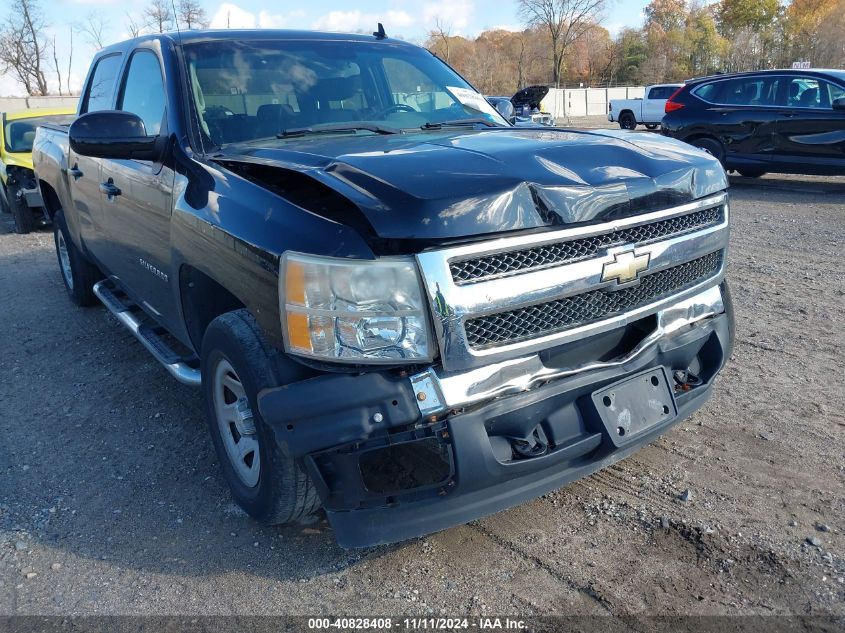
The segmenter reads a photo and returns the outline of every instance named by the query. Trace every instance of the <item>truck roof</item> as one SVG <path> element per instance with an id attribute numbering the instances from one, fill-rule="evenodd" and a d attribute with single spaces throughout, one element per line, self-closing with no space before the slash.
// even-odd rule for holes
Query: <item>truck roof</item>
<path id="1" fill-rule="evenodd" d="M 331 41 L 350 41 L 371 42 L 378 41 L 411 47 L 416 46 L 402 40 L 387 38 L 378 39 L 374 34 L 324 32 L 307 30 L 275 29 L 211 29 L 207 30 L 196 30 L 174 31 L 144 35 L 114 44 L 99 51 L 98 57 L 111 52 L 123 51 L 133 48 L 146 41 L 167 39 L 177 44 L 187 44 L 218 41 L 254 41 L 267 40 L 316 41 L 320 40 Z"/>

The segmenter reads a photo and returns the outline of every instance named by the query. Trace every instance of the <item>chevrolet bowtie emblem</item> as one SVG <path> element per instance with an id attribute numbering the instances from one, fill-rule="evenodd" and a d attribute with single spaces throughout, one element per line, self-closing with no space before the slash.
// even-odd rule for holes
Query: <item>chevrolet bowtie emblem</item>
<path id="1" fill-rule="evenodd" d="M 627 284 L 637 280 L 639 273 L 647 269 L 650 261 L 650 254 L 646 254 L 636 255 L 633 250 L 615 253 L 614 261 L 605 263 L 602 271 L 601 282 L 608 282 L 616 279 L 619 284 Z"/>

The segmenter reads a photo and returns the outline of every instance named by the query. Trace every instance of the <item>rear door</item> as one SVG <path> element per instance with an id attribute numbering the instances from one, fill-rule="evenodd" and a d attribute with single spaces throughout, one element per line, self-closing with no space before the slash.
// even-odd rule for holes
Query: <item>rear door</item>
<path id="1" fill-rule="evenodd" d="M 139 160 L 103 160 L 101 175 L 103 194 L 102 226 L 109 239 L 108 252 L 104 255 L 110 268 L 130 295 L 160 320 L 168 320 L 162 312 L 172 301 L 169 295 L 170 284 L 176 280 L 170 279 L 170 223 L 173 199 L 174 171 L 165 164 Z M 142 119 L 148 136 L 166 135 L 166 95 L 161 62 L 157 51 L 151 48 L 139 48 L 132 52 L 121 79 L 116 109 L 134 113 Z"/>
<path id="2" fill-rule="evenodd" d="M 661 121 L 665 113 L 665 105 L 666 101 L 675 91 L 678 88 L 674 86 L 655 86 L 650 88 L 648 93 L 642 103 L 642 123 L 655 124 Z"/>
<path id="3" fill-rule="evenodd" d="M 786 79 L 786 85 L 780 96 L 783 108 L 777 127 L 773 160 L 778 170 L 804 173 L 837 174 L 845 173 L 845 111 L 832 109 L 832 103 L 836 99 L 845 97 L 845 88 L 817 77 L 802 77 L 794 76 Z"/>
<path id="4" fill-rule="evenodd" d="M 67 155 L 67 177 L 71 199 L 80 225 L 80 234 L 88 249 L 101 264 L 105 264 L 104 255 L 108 247 L 108 241 L 99 223 L 101 213 L 102 199 L 99 189 L 100 181 L 100 172 L 102 159 L 78 155 L 68 146 Z M 113 109 L 115 86 L 122 60 L 122 55 L 118 53 L 103 57 L 96 61 L 83 97 L 79 114 Z M 111 272 L 106 264 L 106 272 Z"/>
<path id="5" fill-rule="evenodd" d="M 761 74 L 716 81 L 694 89 L 694 95 L 709 102 L 708 127 L 724 146 L 726 164 L 731 168 L 754 167 L 763 168 L 771 159 L 776 125 L 781 113 L 778 104 L 778 94 L 785 77 L 769 74 Z"/>

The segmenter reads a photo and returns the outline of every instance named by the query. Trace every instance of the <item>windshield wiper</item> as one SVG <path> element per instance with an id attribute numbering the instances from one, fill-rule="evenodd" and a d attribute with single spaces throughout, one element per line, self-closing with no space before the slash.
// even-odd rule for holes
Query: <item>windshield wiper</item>
<path id="1" fill-rule="evenodd" d="M 345 122 L 343 123 L 322 125 L 311 127 L 290 128 L 282 131 L 277 134 L 277 138 L 287 138 L 310 135 L 334 133 L 354 133 L 362 130 L 372 132 L 378 134 L 397 134 L 402 132 L 400 130 L 391 127 L 368 123 L 349 123 Z"/>
<path id="2" fill-rule="evenodd" d="M 439 122 L 427 122 L 420 128 L 426 130 L 433 129 L 440 129 L 444 127 L 474 126 L 479 124 L 489 127 L 502 127 L 485 118 L 477 117 L 479 118 L 471 118 L 450 120 Z"/>

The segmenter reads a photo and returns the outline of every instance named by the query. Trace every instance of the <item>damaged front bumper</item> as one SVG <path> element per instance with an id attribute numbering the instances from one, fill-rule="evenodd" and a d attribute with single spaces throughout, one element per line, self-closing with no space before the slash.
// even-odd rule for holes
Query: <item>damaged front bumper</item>
<path id="1" fill-rule="evenodd" d="M 362 547 L 412 538 L 480 518 L 551 491 L 625 457 L 695 411 L 708 399 L 714 378 L 732 352 L 733 316 L 728 288 L 724 282 L 639 321 L 611 342 L 590 341 L 466 371 L 445 372 L 437 366 L 411 376 L 390 372 L 324 375 L 260 393 L 259 409 L 284 451 L 300 460 L 316 485 L 339 543 L 345 547 Z M 568 359 L 586 355 L 600 360 L 567 365 Z"/>

